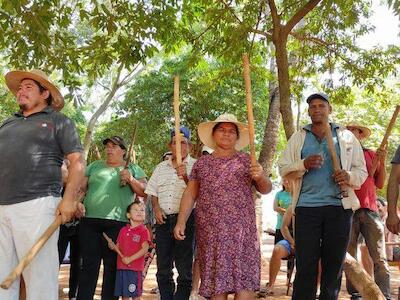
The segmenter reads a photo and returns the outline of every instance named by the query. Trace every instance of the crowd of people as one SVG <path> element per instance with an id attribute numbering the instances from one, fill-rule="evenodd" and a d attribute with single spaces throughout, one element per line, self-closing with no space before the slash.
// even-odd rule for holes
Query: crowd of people
<path id="1" fill-rule="evenodd" d="M 400 146 L 394 157 L 388 183 L 387 202 L 378 199 L 376 190 L 385 186 L 387 148 L 380 148 L 375 152 L 365 148 L 361 144 L 372 133 L 367 127 L 354 123 L 343 126 L 328 121 L 332 108 L 328 95 L 321 93 L 311 94 L 306 101 L 311 122 L 292 135 L 279 159 L 279 167 L 283 188 L 276 196 L 273 207 L 278 216 L 267 286 L 261 287 L 261 254 L 255 214 L 254 193 L 268 194 L 272 189 L 272 183 L 261 165 L 251 160 L 250 155 L 242 151 L 249 143 L 248 127 L 230 114 L 222 114 L 213 121 L 201 122 L 196 130 L 205 150 L 197 159 L 192 156 L 191 131 L 184 126 L 169 133 L 168 151 L 149 177 L 136 163 L 129 163 L 126 142 L 119 136 L 111 136 L 103 140 L 106 157 L 86 166 L 81 143 L 74 123 L 60 112 L 64 104 L 61 93 L 42 71 L 10 71 L 5 77 L 7 86 L 16 96 L 20 110 L 0 125 L 0 175 L 3 183 L 0 189 L 0 281 L 7 276 L 57 216 L 63 223 L 59 232 L 53 235 L 9 289 L 0 289 L 0 299 L 19 299 L 21 285 L 26 292 L 26 300 L 58 299 L 58 270 L 66 251 L 66 245 L 70 243 L 70 262 L 69 299 L 93 300 L 102 263 L 103 268 L 101 299 L 140 299 L 147 270 L 155 251 L 157 259 L 157 292 L 161 300 L 227 299 L 230 293 L 238 300 L 254 299 L 257 291 L 265 289 L 264 295 L 273 295 L 275 282 L 283 259 L 289 259 L 288 263 L 295 261 L 296 269 L 292 299 L 315 300 L 319 288 L 319 300 L 338 299 L 346 251 L 357 258 L 357 249 L 361 246 L 365 264 L 385 298 L 390 299 L 390 274 L 387 261 L 388 252 L 391 259 L 400 256 L 399 248 L 386 249 L 385 242 L 389 237 L 388 230 L 394 234 L 400 232 L 400 221 L 397 211 L 400 177 Z M 349 277 L 347 289 L 351 299 L 362 299 Z M 178 274 L 174 281 L 174 266 Z"/>

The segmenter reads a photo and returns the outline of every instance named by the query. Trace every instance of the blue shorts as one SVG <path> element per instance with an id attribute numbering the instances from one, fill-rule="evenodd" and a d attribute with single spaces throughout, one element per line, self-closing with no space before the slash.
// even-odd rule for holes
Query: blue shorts
<path id="1" fill-rule="evenodd" d="M 287 240 L 284 239 L 280 241 L 276 244 L 281 246 L 283 247 L 287 250 L 288 254 L 289 257 L 292 253 L 291 254 L 292 250 L 290 244 Z"/>
<path id="2" fill-rule="evenodd" d="M 117 270 L 116 274 L 116 278 L 114 296 L 119 297 L 119 296 L 126 297 L 140 297 L 142 294 L 142 271 L 124 270 Z"/>

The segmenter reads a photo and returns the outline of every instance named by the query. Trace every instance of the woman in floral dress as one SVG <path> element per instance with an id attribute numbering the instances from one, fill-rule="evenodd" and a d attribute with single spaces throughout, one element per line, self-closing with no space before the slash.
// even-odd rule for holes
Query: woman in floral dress
<path id="1" fill-rule="evenodd" d="M 174 232 L 176 239 L 184 239 L 185 224 L 196 200 L 196 236 L 201 277 L 200 295 L 214 300 L 227 299 L 227 294 L 235 293 L 235 299 L 255 299 L 254 291 L 260 288 L 260 248 L 257 234 L 254 204 L 252 193 L 252 184 L 260 193 L 268 193 L 271 189 L 271 183 L 262 168 L 258 163 L 251 165 L 249 155 L 238 151 L 248 144 L 248 133 L 246 125 L 237 121 L 233 115 L 223 114 L 214 121 L 199 124 L 198 132 L 202 143 L 216 150 L 210 155 L 201 157 L 194 165 L 188 185 L 183 195 L 177 223 Z"/>

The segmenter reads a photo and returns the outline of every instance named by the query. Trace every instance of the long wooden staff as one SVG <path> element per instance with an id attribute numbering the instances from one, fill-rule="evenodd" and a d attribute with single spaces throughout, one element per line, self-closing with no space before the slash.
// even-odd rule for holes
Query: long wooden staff
<path id="1" fill-rule="evenodd" d="M 390 121 L 387 128 L 383 139 L 379 147 L 379 149 L 383 149 L 386 147 L 388 140 L 389 137 L 394 126 L 398 115 L 400 111 L 400 105 L 397 105 Z M 369 175 L 371 177 L 373 177 L 376 171 L 378 164 L 378 160 L 376 156 L 375 155 L 373 162 L 372 161 L 372 166 L 370 170 Z"/>
<path id="2" fill-rule="evenodd" d="M 335 172 L 341 170 L 340 164 L 337 155 L 334 145 L 334 143 L 330 125 L 328 121 L 326 124 L 325 135 L 327 142 L 328 149 L 332 160 L 333 167 Z M 348 194 L 346 189 L 345 186 L 340 185 L 341 196 L 344 197 L 348 197 Z"/>
<path id="3" fill-rule="evenodd" d="M 8 276 L 0 285 L 0 287 L 4 289 L 8 289 L 12 284 L 22 273 L 25 268 L 33 259 L 47 241 L 52 235 L 59 227 L 62 223 L 62 219 L 59 214 L 53 222 L 46 230 L 39 239 L 32 247 L 11 273 Z"/>
<path id="4" fill-rule="evenodd" d="M 103 232 L 103 236 L 107 241 L 108 243 L 112 243 L 115 247 L 114 246 L 114 251 L 122 258 L 124 257 L 117 246 L 115 244 L 110 237 L 109 238 L 107 234 Z"/>
<path id="5" fill-rule="evenodd" d="M 129 149 L 126 153 L 126 157 L 127 156 L 125 164 L 124 169 L 128 169 L 128 167 L 130 163 L 131 159 L 131 155 L 133 147 L 135 142 L 137 127 L 137 123 L 135 123 L 132 130 L 131 145 L 130 143 Z M 127 183 L 125 181 L 121 181 L 121 186 L 126 186 Z"/>
<path id="6" fill-rule="evenodd" d="M 178 166 L 182 164 L 181 145 L 180 123 L 179 104 L 179 76 L 175 76 L 174 79 L 174 93 L 173 102 L 175 121 L 175 133 L 176 153 L 176 158 L 177 164 Z"/>
<path id="7" fill-rule="evenodd" d="M 243 68 L 243 73 L 245 85 L 246 98 L 247 110 L 248 125 L 249 131 L 250 155 L 252 165 L 256 164 L 255 148 L 254 139 L 254 121 L 251 90 L 250 69 L 249 62 L 249 58 L 247 53 L 245 53 L 242 58 L 243 62 L 244 70 Z"/>

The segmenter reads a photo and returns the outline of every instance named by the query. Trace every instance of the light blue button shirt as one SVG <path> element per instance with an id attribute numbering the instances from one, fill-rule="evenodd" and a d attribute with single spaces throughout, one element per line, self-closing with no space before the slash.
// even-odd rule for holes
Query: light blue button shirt
<path id="1" fill-rule="evenodd" d="M 301 153 L 301 158 L 304 159 L 311 155 L 319 154 L 323 155 L 324 161 L 320 169 L 315 168 L 311 169 L 303 175 L 302 185 L 297 206 L 302 207 L 316 207 L 332 205 L 333 206 L 342 206 L 340 195 L 340 188 L 335 182 L 332 176 L 334 171 L 331 157 L 330 155 L 325 137 L 321 140 L 311 132 L 311 123 L 303 128 L 306 130 L 306 135 L 303 147 Z M 340 159 L 340 147 L 338 142 L 336 130 L 339 126 L 335 124 L 331 124 L 333 140 L 336 152 Z"/>

